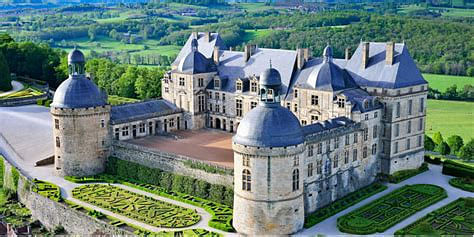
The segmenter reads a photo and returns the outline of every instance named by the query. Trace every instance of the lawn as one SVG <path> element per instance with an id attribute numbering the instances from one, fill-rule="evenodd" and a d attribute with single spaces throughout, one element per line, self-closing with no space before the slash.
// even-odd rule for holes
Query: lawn
<path id="1" fill-rule="evenodd" d="M 147 224 L 158 227 L 173 228 L 178 228 L 191 226 L 199 222 L 201 217 L 193 210 L 175 205 L 146 196 L 129 191 L 112 185 L 96 184 L 78 186 L 72 191 L 73 197 L 96 206 Z"/>
<path id="2" fill-rule="evenodd" d="M 451 8 L 438 7 L 429 7 L 429 10 L 436 12 L 441 11 L 441 15 L 447 17 L 473 17 L 474 15 L 474 9 Z M 423 6 L 417 6 L 413 4 L 411 5 L 406 5 L 398 9 L 398 12 L 402 14 L 407 14 L 413 11 L 427 9 Z"/>
<path id="3" fill-rule="evenodd" d="M 338 218 L 337 225 L 340 231 L 352 234 L 370 234 L 381 233 L 419 211 L 447 197 L 446 191 L 442 188 L 438 186 L 425 184 L 418 184 L 414 185 L 407 185 L 400 188 L 347 214 Z"/>
<path id="4" fill-rule="evenodd" d="M 249 12 L 252 12 L 261 11 L 275 9 L 275 6 L 269 6 L 264 4 L 266 3 L 236 3 L 233 5 L 240 7 L 240 8 Z"/>
<path id="5" fill-rule="evenodd" d="M 129 103 L 139 102 L 141 100 L 131 98 L 121 97 L 114 95 L 109 95 L 108 98 L 108 103 L 111 105 L 117 105 Z"/>
<path id="6" fill-rule="evenodd" d="M 457 85 L 458 90 L 468 84 L 474 85 L 474 77 L 460 76 L 445 75 L 435 74 L 423 74 L 423 77 L 428 81 L 430 89 L 431 88 L 436 89 L 440 91 L 440 92 L 444 92 L 447 88 L 453 85 Z"/>
<path id="7" fill-rule="evenodd" d="M 243 38 L 243 41 L 247 42 L 255 39 L 258 38 L 266 37 L 268 35 L 274 30 L 271 29 L 257 29 L 253 30 L 245 30 L 245 34 Z"/>
<path id="8" fill-rule="evenodd" d="M 432 212 L 404 228 L 395 232 L 395 235 L 413 235 L 442 236 L 447 235 L 466 236 L 470 236 L 474 235 L 474 198 L 460 198 Z"/>
<path id="9" fill-rule="evenodd" d="M 451 101 L 443 100 L 433 100 L 429 99 L 427 105 L 427 117 L 425 133 L 432 137 L 435 132 L 440 131 L 445 139 L 452 135 L 458 135 L 462 137 L 465 143 L 474 137 L 474 119 L 473 115 L 474 109 L 474 103 L 472 102 Z"/>

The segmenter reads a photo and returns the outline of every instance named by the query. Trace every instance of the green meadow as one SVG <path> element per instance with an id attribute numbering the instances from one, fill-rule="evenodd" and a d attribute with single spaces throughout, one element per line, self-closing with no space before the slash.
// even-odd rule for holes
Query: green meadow
<path id="1" fill-rule="evenodd" d="M 474 77 L 462 76 L 441 75 L 439 74 L 423 74 L 423 77 L 428 81 L 430 89 L 431 88 L 436 89 L 442 92 L 443 92 L 449 87 L 455 84 L 457 85 L 458 90 L 464 87 L 464 85 L 469 84 L 474 85 Z"/>
<path id="2" fill-rule="evenodd" d="M 462 137 L 465 143 L 474 137 L 474 119 L 473 115 L 474 109 L 474 103 L 472 102 L 453 101 L 443 100 L 433 100 L 429 99 L 427 106 L 427 117 L 425 133 L 432 137 L 435 132 L 440 131 L 445 139 L 452 135 L 458 135 Z"/>

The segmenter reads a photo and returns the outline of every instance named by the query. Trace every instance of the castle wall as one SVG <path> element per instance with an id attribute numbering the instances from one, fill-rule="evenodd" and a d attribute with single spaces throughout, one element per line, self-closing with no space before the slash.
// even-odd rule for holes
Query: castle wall
<path id="1" fill-rule="evenodd" d="M 153 118 L 116 124 L 111 124 L 111 132 L 113 139 L 118 140 L 125 140 L 142 137 L 169 132 L 186 129 L 184 128 L 191 129 L 187 126 L 185 126 L 184 117 L 183 113 L 176 113 L 174 114 L 166 115 Z"/>
<path id="2" fill-rule="evenodd" d="M 210 173 L 200 169 L 192 168 L 188 165 L 190 161 L 193 162 L 205 164 L 213 167 L 213 165 L 195 160 L 185 156 L 158 151 L 125 142 L 115 141 L 111 150 L 111 155 L 120 159 L 136 163 L 145 166 L 159 169 L 165 171 L 181 175 L 187 176 L 206 181 L 213 184 L 219 184 L 227 186 L 233 186 L 233 170 L 215 166 L 215 167 L 221 170 L 224 174 L 218 173 Z"/>

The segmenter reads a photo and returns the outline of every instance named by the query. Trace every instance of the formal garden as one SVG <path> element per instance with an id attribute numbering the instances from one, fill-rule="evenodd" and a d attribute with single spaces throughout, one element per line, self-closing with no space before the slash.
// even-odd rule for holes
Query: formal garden
<path id="1" fill-rule="evenodd" d="M 427 235 L 431 236 L 450 235 L 459 235 L 470 236 L 474 235 L 474 198 L 460 198 L 432 212 L 402 229 L 395 232 L 395 235 Z"/>
<path id="2" fill-rule="evenodd" d="M 474 180 L 473 178 L 465 177 L 457 177 L 449 180 L 449 184 L 455 187 L 466 191 L 473 192 L 474 192 Z"/>
<path id="3" fill-rule="evenodd" d="M 60 202 L 62 201 L 62 199 L 59 187 L 57 185 L 44 181 L 36 179 L 33 179 L 32 191 L 37 193 L 43 196 L 55 201 Z"/>
<path id="4" fill-rule="evenodd" d="M 447 197 L 446 191 L 439 186 L 426 184 L 416 184 L 414 185 L 407 185 L 400 188 L 343 216 L 338 218 L 337 225 L 340 231 L 353 234 L 372 234 L 385 231 L 392 226 L 407 218 L 417 212 Z"/>
<path id="5" fill-rule="evenodd" d="M 96 184 L 90 184 L 77 187 L 72 191 L 73 197 L 77 199 L 127 217 L 153 226 L 165 228 L 180 228 L 194 225 L 200 221 L 200 216 L 193 210 L 181 207 L 126 190 L 112 185 Z"/>

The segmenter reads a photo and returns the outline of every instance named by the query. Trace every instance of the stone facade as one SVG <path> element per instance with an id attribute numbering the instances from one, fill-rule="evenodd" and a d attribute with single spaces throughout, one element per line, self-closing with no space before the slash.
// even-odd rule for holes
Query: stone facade
<path id="1" fill-rule="evenodd" d="M 83 176 L 92 175 L 103 172 L 105 165 L 105 160 L 108 155 L 108 148 L 110 145 L 109 127 L 110 113 L 110 105 L 104 105 L 106 106 L 76 109 L 68 109 L 51 107 L 51 111 L 53 123 L 53 132 L 55 144 L 55 170 L 58 175 L 63 176 Z"/>
<path id="2" fill-rule="evenodd" d="M 176 114 L 164 115 L 142 120 L 129 121 L 121 123 L 111 124 L 111 132 L 114 140 L 123 140 L 134 139 L 149 136 L 157 135 L 178 130 L 186 129 L 187 122 L 182 119 L 184 114 L 180 113 L 174 113 Z"/>

